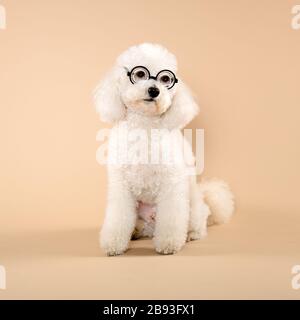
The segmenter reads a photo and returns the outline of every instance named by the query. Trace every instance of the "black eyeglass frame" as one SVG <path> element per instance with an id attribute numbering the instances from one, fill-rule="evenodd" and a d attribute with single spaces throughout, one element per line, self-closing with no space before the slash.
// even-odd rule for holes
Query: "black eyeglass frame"
<path id="1" fill-rule="evenodd" d="M 133 84 L 137 83 L 132 80 L 132 73 L 138 68 L 142 68 L 146 71 L 148 75 L 148 79 L 146 80 L 152 79 L 157 81 L 157 79 L 162 72 L 166 72 L 166 71 L 172 74 L 174 78 L 174 82 L 173 82 L 172 86 L 166 88 L 169 90 L 173 88 L 178 81 L 175 74 L 170 70 L 166 69 L 164 69 L 158 72 L 156 76 L 151 76 L 150 72 L 146 67 L 142 66 L 136 66 L 130 71 L 126 68 L 125 68 L 127 72 L 127 76 L 129 77 L 131 83 Z"/>

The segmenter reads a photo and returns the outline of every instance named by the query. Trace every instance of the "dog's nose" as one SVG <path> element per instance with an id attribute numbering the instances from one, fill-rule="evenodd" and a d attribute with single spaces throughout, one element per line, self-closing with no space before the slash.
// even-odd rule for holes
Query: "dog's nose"
<path id="1" fill-rule="evenodd" d="M 155 98 L 158 97 L 159 93 L 160 95 L 160 90 L 156 87 L 151 87 L 148 89 L 148 93 L 151 98 Z"/>

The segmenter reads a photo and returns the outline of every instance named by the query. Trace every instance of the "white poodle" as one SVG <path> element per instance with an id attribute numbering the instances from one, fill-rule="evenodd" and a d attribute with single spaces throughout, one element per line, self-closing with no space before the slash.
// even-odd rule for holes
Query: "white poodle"
<path id="1" fill-rule="evenodd" d="M 208 224 L 228 222 L 234 210 L 233 197 L 228 187 L 224 182 L 216 180 L 196 182 L 196 174 L 191 174 L 191 167 L 185 163 L 187 158 L 193 157 L 191 148 L 180 131 L 198 114 L 198 107 L 189 90 L 181 79 L 177 78 L 177 62 L 175 56 L 159 45 L 146 43 L 130 48 L 119 56 L 114 67 L 97 89 L 95 95 L 96 106 L 102 120 L 114 124 L 109 137 L 108 158 L 108 199 L 105 218 L 100 237 L 100 245 L 108 255 L 120 255 L 127 250 L 131 239 L 146 236 L 153 237 L 156 251 L 163 254 L 172 254 L 178 252 L 184 245 L 186 241 L 200 239 L 206 236 Z M 174 150 L 183 144 L 185 152 L 184 161 L 158 162 L 153 161 L 145 162 L 153 151 L 149 146 L 153 139 L 153 131 L 159 132 L 161 150 L 170 149 Z M 136 143 L 136 139 L 124 140 L 124 135 L 134 131 L 140 133 L 147 141 L 143 141 L 143 161 L 137 160 L 120 162 L 120 144 L 122 156 Z M 174 133 L 172 143 L 166 138 L 170 132 Z M 177 159 L 177 155 L 173 151 L 172 155 Z"/>

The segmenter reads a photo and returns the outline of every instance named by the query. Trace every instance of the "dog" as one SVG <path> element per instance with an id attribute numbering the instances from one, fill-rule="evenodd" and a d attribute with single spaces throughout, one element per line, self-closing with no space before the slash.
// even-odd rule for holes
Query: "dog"
<path id="1" fill-rule="evenodd" d="M 205 180 L 197 184 L 196 174 L 191 174 L 191 167 L 184 162 L 174 163 L 118 163 L 118 161 L 109 161 L 107 166 L 108 178 L 107 207 L 103 226 L 100 235 L 100 245 L 108 256 L 121 255 L 128 249 L 130 240 L 146 236 L 153 238 L 155 250 L 162 254 L 173 254 L 181 250 L 187 241 L 202 239 L 207 235 L 207 225 L 224 223 L 230 220 L 234 210 L 233 196 L 227 184 L 219 180 Z M 189 89 L 177 74 L 177 61 L 175 56 L 159 44 L 144 43 L 130 48 L 119 56 L 114 67 L 95 90 L 95 105 L 102 121 L 114 124 L 109 136 L 108 155 L 109 160 L 116 160 L 118 142 L 123 145 L 122 139 L 125 133 L 141 130 L 146 133 L 146 138 L 153 139 L 150 133 L 154 130 L 160 130 L 163 139 L 172 131 L 176 147 L 183 141 L 189 161 L 194 161 L 191 145 L 183 138 L 181 130 L 198 114 L 199 108 Z M 169 143 L 161 143 L 162 149 L 170 147 Z M 149 156 L 149 148 L 145 147 L 143 154 Z M 192 164 L 192 172 L 196 170 Z M 175 149 L 173 143 L 171 149 Z"/>

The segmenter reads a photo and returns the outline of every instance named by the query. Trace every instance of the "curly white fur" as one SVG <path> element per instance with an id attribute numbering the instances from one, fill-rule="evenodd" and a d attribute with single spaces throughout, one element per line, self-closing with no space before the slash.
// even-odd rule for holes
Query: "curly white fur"
<path id="1" fill-rule="evenodd" d="M 186 241 L 204 238 L 207 232 L 207 224 L 227 222 L 233 213 L 233 197 L 226 184 L 217 180 L 207 181 L 197 184 L 195 175 L 191 175 L 186 164 L 181 162 L 169 164 L 145 164 L 141 163 L 116 165 L 112 163 L 108 164 L 108 198 L 105 218 L 100 237 L 101 246 L 108 255 L 116 255 L 124 253 L 127 249 L 134 230 L 138 223 L 137 208 L 138 202 L 156 206 L 155 226 L 147 229 L 144 235 L 153 236 L 156 251 L 165 254 L 171 254 L 180 250 Z M 196 116 L 199 108 L 191 93 L 181 79 L 170 91 L 162 84 L 154 79 L 141 81 L 133 85 L 129 80 L 126 70 L 130 70 L 136 66 L 145 66 L 154 75 L 165 68 L 177 74 L 177 62 L 175 56 L 159 45 L 147 44 L 132 47 L 126 51 L 118 58 L 115 66 L 96 90 L 95 97 L 96 107 L 103 121 L 115 123 L 110 135 L 108 157 L 114 159 L 121 132 L 144 129 L 151 141 L 150 131 L 154 129 L 168 129 L 162 133 L 163 139 L 169 130 L 173 130 L 177 135 L 175 146 L 182 142 L 182 134 L 180 130 Z M 148 90 L 151 85 L 158 88 L 160 92 L 159 96 L 151 102 L 144 100 L 148 97 Z M 187 145 L 189 157 L 193 157 L 191 146 Z"/>

